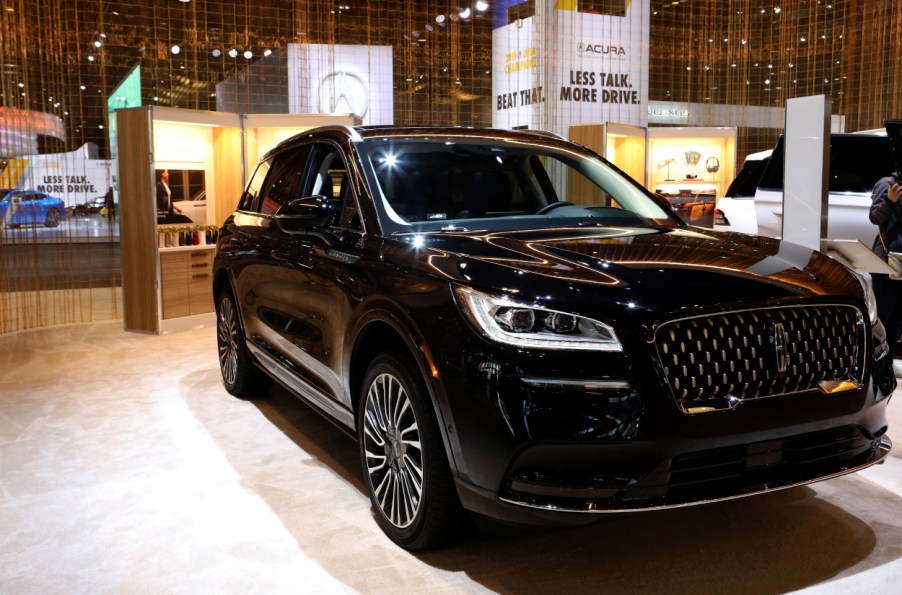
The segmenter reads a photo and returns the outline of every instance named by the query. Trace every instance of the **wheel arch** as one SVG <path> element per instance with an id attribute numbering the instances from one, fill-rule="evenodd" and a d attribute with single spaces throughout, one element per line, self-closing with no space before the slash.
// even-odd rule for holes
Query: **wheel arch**
<path id="1" fill-rule="evenodd" d="M 370 319 L 360 325 L 350 352 L 347 370 L 351 403 L 355 417 L 359 414 L 362 385 L 369 364 L 377 354 L 393 351 L 410 359 L 419 373 L 434 413 L 449 465 L 454 475 L 458 473 L 457 463 L 454 453 L 457 449 L 451 442 L 454 434 L 449 431 L 442 399 L 441 387 L 432 379 L 432 371 L 435 367 L 431 353 L 425 341 L 405 325 L 387 312 L 376 312 Z"/>

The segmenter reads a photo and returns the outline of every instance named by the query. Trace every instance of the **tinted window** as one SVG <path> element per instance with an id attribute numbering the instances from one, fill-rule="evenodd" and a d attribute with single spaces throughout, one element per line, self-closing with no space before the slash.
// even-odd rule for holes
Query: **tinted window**
<path id="1" fill-rule="evenodd" d="M 888 137 L 846 136 L 834 138 L 831 144 L 830 192 L 870 192 L 875 184 L 880 178 L 888 175 L 894 170 Z"/>
<path id="2" fill-rule="evenodd" d="M 268 177 L 265 183 L 259 210 L 261 214 L 274 215 L 282 205 L 300 196 L 300 188 L 307 165 L 308 157 L 310 151 L 308 146 L 304 146 L 295 150 L 287 151 L 276 156 Z"/>
<path id="3" fill-rule="evenodd" d="M 304 195 L 320 195 L 332 200 L 337 213 L 332 225 L 353 229 L 362 229 L 356 203 L 350 188 L 350 180 L 345 162 L 338 150 L 330 145 L 320 144 L 315 146 L 312 161 L 311 176 L 307 182 Z"/>
<path id="4" fill-rule="evenodd" d="M 736 198 L 753 198 L 769 161 L 769 157 L 763 159 L 746 161 L 742 169 L 726 191 L 725 196 Z"/>
<path id="5" fill-rule="evenodd" d="M 888 137 L 850 134 L 831 136 L 829 184 L 830 192 L 870 192 L 875 182 L 894 171 Z M 781 135 L 760 183 L 761 188 L 782 190 L 784 173 L 784 140 Z"/>
<path id="6" fill-rule="evenodd" d="M 260 163 L 253 174 L 241 199 L 238 206 L 238 210 L 253 211 L 258 203 L 258 196 L 263 185 L 263 183 L 270 168 L 271 161 L 267 160 Z"/>

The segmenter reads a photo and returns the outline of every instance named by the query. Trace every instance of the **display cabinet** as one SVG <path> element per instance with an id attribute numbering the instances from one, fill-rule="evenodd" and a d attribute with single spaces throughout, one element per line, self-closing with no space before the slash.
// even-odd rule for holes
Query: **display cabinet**
<path id="1" fill-rule="evenodd" d="M 212 264 L 218 226 L 231 214 L 242 191 L 248 170 L 263 154 L 282 140 L 312 127 L 328 124 L 356 124 L 360 121 L 351 115 L 250 115 L 156 107 L 139 107 L 116 111 L 117 125 L 124 326 L 126 330 L 156 334 L 213 323 Z M 167 172 L 169 193 L 165 197 L 161 208 L 158 186 L 163 171 Z"/>
<path id="2" fill-rule="evenodd" d="M 717 198 L 723 195 L 735 175 L 736 129 L 721 127 L 649 127 L 648 132 L 648 188 L 667 198 L 682 217 L 693 225 L 711 226 Z"/>

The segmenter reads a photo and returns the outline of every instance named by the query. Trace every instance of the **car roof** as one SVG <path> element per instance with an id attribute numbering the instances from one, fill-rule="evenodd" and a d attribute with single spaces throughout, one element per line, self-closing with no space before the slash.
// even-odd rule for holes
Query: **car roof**
<path id="1" fill-rule="evenodd" d="M 399 126 L 379 125 L 361 126 L 329 125 L 311 129 L 287 139 L 268 152 L 263 159 L 267 159 L 272 155 L 294 147 L 303 143 L 313 137 L 338 141 L 349 140 L 353 142 L 361 142 L 372 139 L 405 139 L 438 137 L 443 138 L 477 138 L 504 141 L 557 144 L 572 143 L 563 137 L 554 133 L 542 130 L 512 130 L 447 126 Z"/>

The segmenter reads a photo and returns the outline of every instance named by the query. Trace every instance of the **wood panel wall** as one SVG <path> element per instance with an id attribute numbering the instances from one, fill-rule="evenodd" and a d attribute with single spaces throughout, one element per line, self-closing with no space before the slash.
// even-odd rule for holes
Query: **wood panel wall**
<path id="1" fill-rule="evenodd" d="M 153 333 L 159 332 L 159 306 L 157 290 L 155 179 L 151 159 L 152 133 L 150 108 L 142 107 L 116 111 L 118 147 L 120 225 L 124 326 L 126 330 Z"/>
<path id="2" fill-rule="evenodd" d="M 241 129 L 237 127 L 218 127 L 213 130 L 213 156 L 215 176 L 214 182 L 215 198 L 215 210 L 213 223 L 219 226 L 234 212 L 244 187 L 245 177 L 249 177 L 251 172 L 242 173 L 242 154 L 243 150 Z M 253 168 L 255 164 L 249 163 L 247 168 Z"/>

